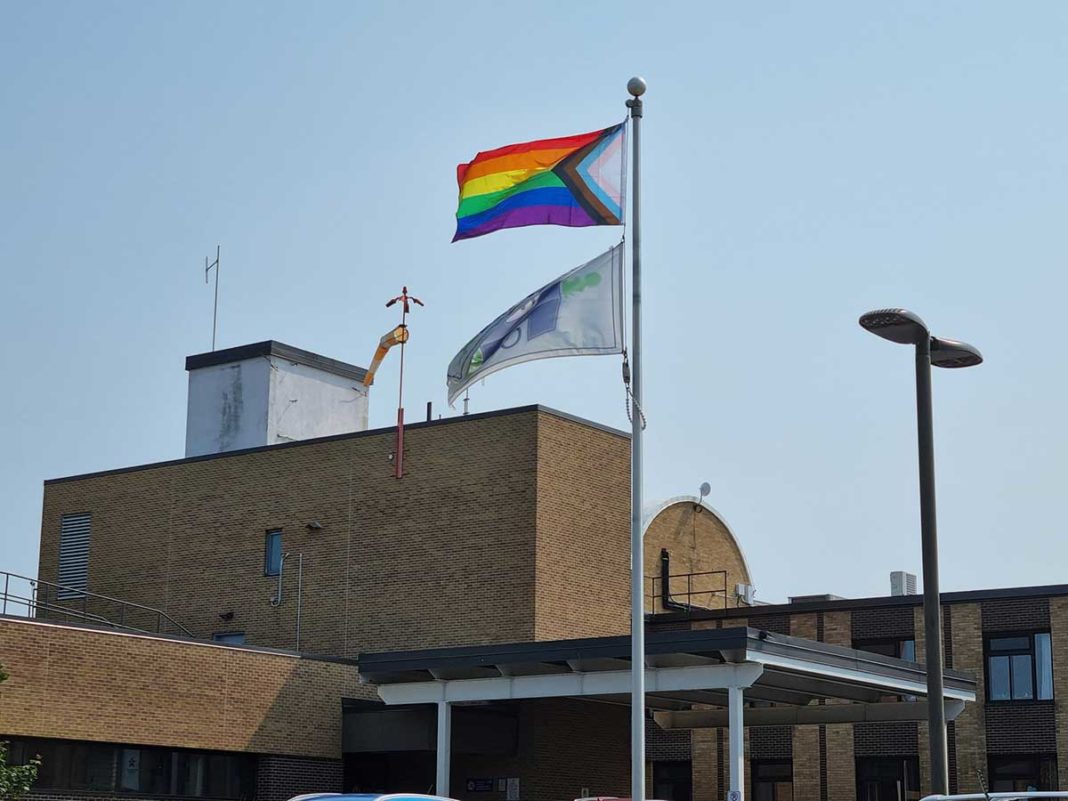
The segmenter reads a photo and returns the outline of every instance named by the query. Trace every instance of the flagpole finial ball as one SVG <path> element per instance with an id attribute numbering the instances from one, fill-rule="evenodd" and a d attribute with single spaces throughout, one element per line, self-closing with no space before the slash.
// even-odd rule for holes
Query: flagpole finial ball
<path id="1" fill-rule="evenodd" d="M 642 77 L 635 76 L 628 81 L 627 88 L 630 94 L 635 97 L 639 97 L 645 93 L 647 86 L 645 81 Z"/>

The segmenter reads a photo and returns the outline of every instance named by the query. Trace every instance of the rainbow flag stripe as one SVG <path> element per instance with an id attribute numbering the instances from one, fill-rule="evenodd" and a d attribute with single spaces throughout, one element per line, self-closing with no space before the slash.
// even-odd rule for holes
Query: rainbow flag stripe
<path id="1" fill-rule="evenodd" d="M 480 153 L 470 162 L 458 165 L 459 204 L 457 212 L 457 228 L 453 241 L 481 236 L 499 229 L 548 224 L 574 227 L 622 224 L 624 215 L 625 127 L 622 123 L 608 128 L 580 135 L 515 144 Z"/>

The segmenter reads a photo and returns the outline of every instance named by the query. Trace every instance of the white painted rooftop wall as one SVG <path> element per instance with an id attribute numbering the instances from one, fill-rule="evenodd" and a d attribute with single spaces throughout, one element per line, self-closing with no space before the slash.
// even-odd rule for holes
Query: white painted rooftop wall
<path id="1" fill-rule="evenodd" d="M 259 357 L 242 361 L 206 367 L 189 372 L 189 389 L 187 413 L 186 457 L 223 452 L 266 445 L 271 366 L 266 358 Z"/>
<path id="2" fill-rule="evenodd" d="M 189 372 L 189 390 L 185 457 L 211 454 L 365 430 L 368 424 L 368 397 L 366 389 L 355 380 L 274 356 L 260 356 L 246 360 L 196 369 Z"/>
<path id="3" fill-rule="evenodd" d="M 277 357 L 271 357 L 271 397 L 266 433 L 268 445 L 365 430 L 368 426 L 368 396 L 366 388 L 351 378 L 340 376 Z"/>

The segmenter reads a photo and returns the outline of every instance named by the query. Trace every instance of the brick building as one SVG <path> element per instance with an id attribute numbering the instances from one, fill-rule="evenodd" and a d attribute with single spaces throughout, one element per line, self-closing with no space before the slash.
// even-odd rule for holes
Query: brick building
<path id="1" fill-rule="evenodd" d="M 381 709 L 374 686 L 358 681 L 359 653 L 543 642 L 627 634 L 629 626 L 629 448 L 626 434 L 543 407 L 528 407 L 409 425 L 404 440 L 405 478 L 395 479 L 396 430 L 366 430 L 367 394 L 359 368 L 270 342 L 190 358 L 190 431 L 185 459 L 45 482 L 39 571 L 33 588 L 5 592 L 0 628 L 0 660 L 12 675 L 0 694 L 0 737 L 10 740 L 16 760 L 38 752 L 46 759 L 36 794 L 48 798 L 199 797 L 276 801 L 304 791 L 389 788 L 429 791 L 433 784 L 434 720 L 421 709 Z M 1051 587 L 944 595 L 947 666 L 976 672 L 981 693 L 950 727 L 952 783 L 963 791 L 977 786 L 977 770 L 993 781 L 1068 787 L 1067 671 L 1054 654 L 1068 653 L 1068 587 Z M 719 514 L 696 498 L 678 497 L 651 509 L 646 530 L 647 622 L 650 632 L 744 626 L 911 660 L 923 652 L 919 597 L 805 601 L 777 606 L 752 605 L 752 578 L 739 542 Z M 522 782 L 521 801 L 628 793 L 628 710 L 623 706 L 576 699 L 548 699 L 458 708 L 454 726 L 453 795 L 475 801 L 505 801 Z M 884 799 L 925 785 L 925 726 L 906 722 L 752 727 L 748 733 L 747 785 L 756 799 Z M 684 727 L 664 709 L 649 721 L 650 790 L 659 798 L 708 801 L 726 795 L 724 729 Z"/>
<path id="2" fill-rule="evenodd" d="M 1060 654 L 1068 654 L 1068 585 L 943 593 L 944 648 L 947 667 L 968 671 L 978 678 L 977 699 L 948 727 L 951 792 L 980 792 L 983 780 L 989 790 L 1068 788 L 1068 671 Z M 929 783 L 926 723 L 884 722 L 801 727 L 773 726 L 749 729 L 747 737 L 753 799 L 897 799 L 896 783 L 902 782 L 902 798 L 920 798 Z M 785 604 L 711 610 L 696 609 L 653 615 L 648 624 L 652 630 L 662 627 L 720 628 L 740 625 L 922 661 L 924 655 L 922 596 L 909 595 L 859 599 L 812 599 Z M 651 726 L 648 752 L 655 776 L 684 776 L 689 765 L 694 799 L 724 797 L 724 734 L 722 728 L 666 729 Z M 670 715 L 659 715 L 659 722 L 670 726 Z"/>

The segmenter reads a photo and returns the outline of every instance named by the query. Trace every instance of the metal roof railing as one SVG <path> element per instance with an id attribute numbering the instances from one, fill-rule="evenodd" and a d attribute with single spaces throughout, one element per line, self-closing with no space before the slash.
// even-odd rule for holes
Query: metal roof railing
<path id="1" fill-rule="evenodd" d="M 187 628 L 160 609 L 73 587 L 0 570 L 2 589 L 0 596 L 0 615 L 14 615 L 35 619 L 74 620 L 95 625 L 143 633 L 172 634 L 196 638 Z"/>

